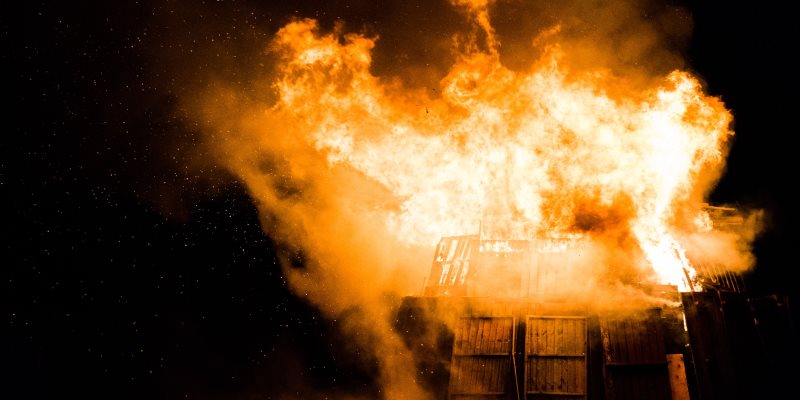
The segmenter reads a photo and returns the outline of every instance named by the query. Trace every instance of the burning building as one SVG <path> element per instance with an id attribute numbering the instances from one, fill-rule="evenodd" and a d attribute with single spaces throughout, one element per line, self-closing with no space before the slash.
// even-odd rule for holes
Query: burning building
<path id="1" fill-rule="evenodd" d="M 399 311 L 398 328 L 405 333 L 411 349 L 418 345 L 437 350 L 422 357 L 421 370 L 437 377 L 427 381 L 442 399 L 747 399 L 770 393 L 770 388 L 759 388 L 753 363 L 763 362 L 767 352 L 787 351 L 790 347 L 788 298 L 753 298 L 747 295 L 741 275 L 712 265 L 698 265 L 696 274 L 687 274 L 683 292 L 678 286 L 639 282 L 630 307 L 605 305 L 603 299 L 579 297 L 580 292 L 597 293 L 585 276 L 569 267 L 582 252 L 577 238 L 550 238 L 539 240 L 489 240 L 477 235 L 443 237 L 435 251 L 431 271 L 420 296 L 407 298 Z M 706 206 L 714 225 L 722 229 L 734 229 L 743 221 L 734 208 Z M 430 333 L 439 323 L 439 335 Z M 777 342 L 765 344 L 766 335 Z"/>
<path id="2" fill-rule="evenodd" d="M 346 334 L 364 341 L 375 353 L 378 380 L 386 398 L 597 398 L 616 399 L 677 398 L 729 399 L 753 391 L 741 371 L 757 357 L 729 358 L 730 347 L 742 342 L 740 332 L 752 332 L 760 307 L 746 295 L 741 275 L 755 264 L 750 246 L 759 228 L 759 212 L 707 206 L 706 200 L 723 172 L 732 134 L 732 114 L 720 99 L 706 93 L 698 78 L 676 66 L 620 75 L 603 61 L 596 38 L 576 40 L 583 28 L 556 23 L 538 33 L 530 46 L 529 65 L 508 67 L 490 16 L 491 0 L 452 0 L 469 27 L 452 38 L 452 62 L 433 88 L 407 85 L 398 76 L 376 76 L 371 57 L 378 38 L 344 31 L 340 24 L 325 34 L 315 20 L 293 20 L 278 31 L 269 48 L 275 60 L 270 83 L 274 97 L 268 107 L 234 90 L 221 90 L 199 107 L 221 160 L 243 181 L 261 209 L 266 229 L 294 254 L 302 253 L 302 269 L 288 256 L 283 266 L 289 286 L 331 318 L 346 319 Z M 658 47 L 657 36 L 643 44 L 638 34 L 625 44 Z M 784 310 L 784 300 L 762 300 L 768 310 Z M 647 35 L 653 32 L 647 22 L 626 21 Z M 622 1 L 623 14 L 635 19 L 638 12 Z M 391 301 L 417 291 L 400 306 Z M 435 245 L 431 269 L 424 265 Z M 428 276 L 420 291 L 418 277 Z"/>

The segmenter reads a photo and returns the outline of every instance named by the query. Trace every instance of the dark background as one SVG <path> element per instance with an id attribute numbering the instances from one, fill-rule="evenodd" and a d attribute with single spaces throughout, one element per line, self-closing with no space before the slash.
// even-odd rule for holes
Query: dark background
<path id="1" fill-rule="evenodd" d="M 178 108 L 177 99 L 216 74 L 252 91 L 251 72 L 261 66 L 258 56 L 272 33 L 294 16 L 316 17 L 329 27 L 338 17 L 373 30 L 401 31 L 412 24 L 420 35 L 440 34 L 439 18 L 457 20 L 447 5 L 429 6 L 422 12 L 410 2 L 392 5 L 337 1 L 321 6 L 305 0 L 291 4 L 225 3 L 176 4 L 165 2 L 27 2 L 22 10 L 3 9 L 2 35 L 6 88 L 6 119 L 14 122 L 3 132 L 0 189 L 12 217 L 2 224 L 3 257 L 0 397 L 5 398 L 223 398 L 317 398 L 316 392 L 376 392 L 371 361 L 342 349 L 336 322 L 326 321 L 313 308 L 291 295 L 276 263 L 273 243 L 261 230 L 257 212 L 240 183 L 204 159 L 198 127 Z M 770 7 L 723 1 L 681 2 L 694 15 L 694 33 L 685 54 L 690 67 L 705 79 L 709 93 L 720 96 L 734 113 L 736 135 L 726 172 L 711 201 L 766 209 L 768 226 L 756 243 L 757 269 L 746 278 L 754 295 L 778 293 L 796 296 L 797 208 L 791 195 L 797 184 L 796 120 L 798 116 L 797 22 L 790 6 Z M 381 38 L 387 46 L 414 39 L 388 33 Z M 403 56 L 424 60 L 431 56 L 422 49 Z"/>

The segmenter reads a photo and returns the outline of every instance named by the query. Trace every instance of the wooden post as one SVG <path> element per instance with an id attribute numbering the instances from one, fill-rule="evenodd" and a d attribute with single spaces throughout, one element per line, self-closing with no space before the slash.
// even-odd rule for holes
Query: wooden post
<path id="1" fill-rule="evenodd" d="M 671 388 L 672 400 L 690 400 L 683 356 L 682 354 L 667 354 L 666 356 L 667 360 L 670 386 Z"/>

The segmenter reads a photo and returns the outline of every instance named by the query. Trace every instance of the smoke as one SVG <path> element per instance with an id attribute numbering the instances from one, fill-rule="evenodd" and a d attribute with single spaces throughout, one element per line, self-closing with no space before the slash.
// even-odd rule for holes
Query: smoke
<path id="1" fill-rule="evenodd" d="M 554 2 L 499 2 L 493 12 L 497 34 L 502 45 L 501 60 L 512 69 L 527 69 L 549 47 L 557 43 L 564 51 L 564 61 L 574 74 L 606 70 L 621 81 L 616 83 L 626 88 L 633 85 L 641 89 L 673 70 L 686 68 L 682 53 L 689 40 L 692 28 L 692 18 L 685 9 L 673 3 L 658 1 L 567 1 Z"/>
<path id="2" fill-rule="evenodd" d="M 399 295 L 418 285 L 427 264 L 417 262 L 431 256 L 423 249 L 409 246 L 392 237 L 374 216 L 395 202 L 386 190 L 351 168 L 329 165 L 326 155 L 309 145 L 286 116 L 263 112 L 257 104 L 249 104 L 233 92 L 222 91 L 213 94 L 203 113 L 213 130 L 224 133 L 214 142 L 220 157 L 246 184 L 261 212 L 265 231 L 284 245 L 281 256 L 283 272 L 295 293 L 316 305 L 331 319 L 339 319 L 349 338 L 366 343 L 380 360 L 379 375 L 386 398 L 425 398 L 425 393 L 416 386 L 412 357 L 390 326 Z"/>
<path id="3" fill-rule="evenodd" d="M 560 296 L 587 302 L 601 298 L 597 309 L 610 310 L 645 307 L 663 301 L 637 285 L 658 280 L 679 283 L 688 258 L 717 263 L 740 272 L 754 264 L 748 248 L 758 227 L 756 216 L 733 231 L 699 231 L 703 201 L 724 169 L 731 117 L 720 101 L 703 94 L 699 82 L 688 73 L 674 70 L 684 66 L 680 53 L 691 28 L 691 19 L 682 9 L 649 2 L 545 2 L 453 0 L 453 9 L 461 20 L 441 22 L 453 32 L 432 38 L 410 33 L 420 41 L 382 50 L 380 25 L 365 29 L 338 22 L 328 32 L 312 19 L 296 19 L 284 25 L 267 44 L 266 74 L 246 82 L 221 82 L 184 99 L 206 133 L 206 141 L 215 158 L 244 183 L 261 212 L 263 230 L 281 246 L 282 269 L 293 292 L 320 308 L 329 318 L 341 320 L 345 334 L 374 351 L 383 396 L 388 399 L 423 399 L 430 396 L 417 378 L 415 355 L 391 327 L 401 296 L 418 293 L 429 270 L 434 243 L 443 235 L 474 233 L 480 228 L 491 238 L 530 239 L 555 233 L 581 237 L 569 250 L 539 263 L 559 272 L 546 284 L 563 287 Z M 387 53 L 423 46 L 440 49 L 448 42 L 449 51 L 422 57 L 433 62 L 429 71 L 412 58 L 393 64 Z M 504 285 L 487 279 L 485 290 Z"/>

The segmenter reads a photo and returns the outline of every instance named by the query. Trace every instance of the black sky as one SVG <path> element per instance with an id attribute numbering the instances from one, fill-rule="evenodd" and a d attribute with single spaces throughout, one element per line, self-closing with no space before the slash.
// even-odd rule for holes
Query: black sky
<path id="1" fill-rule="evenodd" d="M 4 10 L 2 34 L 7 100 L 6 119 L 14 122 L 3 134 L 0 187 L 12 217 L 3 226 L 2 338 L 1 398 L 44 398 L 80 396 L 84 398 L 269 398 L 282 394 L 298 398 L 313 398 L 317 392 L 374 391 L 372 360 L 342 349 L 335 321 L 325 321 L 314 309 L 290 293 L 276 263 L 273 244 L 261 229 L 256 210 L 240 183 L 204 158 L 197 125 L 179 111 L 178 98 L 219 76 L 250 91 L 264 50 L 270 34 L 293 17 L 316 17 L 329 28 L 338 18 L 367 32 L 381 34 L 375 68 L 391 68 L 392 63 L 410 59 L 433 70 L 444 68 L 436 51 L 413 45 L 421 38 L 443 36 L 449 28 L 437 21 L 459 19 L 446 4 L 419 7 L 413 2 L 325 2 L 325 7 L 308 1 L 261 4 L 257 2 L 214 2 L 196 3 L 146 2 L 26 2 L 22 10 Z M 720 96 L 734 115 L 736 136 L 725 174 L 711 200 L 767 210 L 768 228 L 756 243 L 758 267 L 747 279 L 751 290 L 756 294 L 783 293 L 798 297 L 798 284 L 791 277 L 797 267 L 797 207 L 791 193 L 797 188 L 800 154 L 796 147 L 798 109 L 797 21 L 789 6 L 768 7 L 722 1 L 682 2 L 694 18 L 694 32 L 685 53 L 690 68 L 704 79 L 710 94 Z"/>

